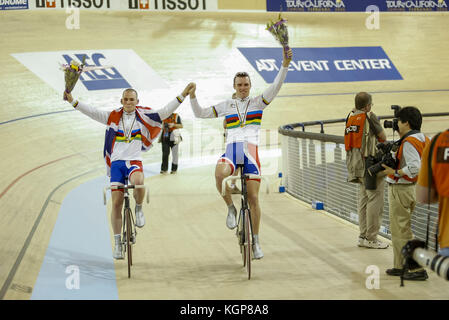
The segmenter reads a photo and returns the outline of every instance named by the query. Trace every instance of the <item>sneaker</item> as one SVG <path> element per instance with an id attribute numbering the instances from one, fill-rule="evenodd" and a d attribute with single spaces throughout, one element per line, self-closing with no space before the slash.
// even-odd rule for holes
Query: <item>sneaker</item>
<path id="1" fill-rule="evenodd" d="M 170 174 L 176 174 L 178 172 L 176 171 L 171 171 Z"/>
<path id="2" fill-rule="evenodd" d="M 121 243 L 117 244 L 116 243 L 115 248 L 113 254 L 113 258 L 119 260 L 124 259 L 124 257 L 123 248 Z"/>
<path id="3" fill-rule="evenodd" d="M 368 248 L 381 249 L 385 249 L 389 247 L 389 244 L 387 243 L 381 242 L 381 241 L 377 239 L 372 241 L 365 239 L 364 244 L 364 246 Z"/>
<path id="4" fill-rule="evenodd" d="M 403 271 L 403 269 L 393 268 L 386 270 L 386 274 L 392 276 L 401 276 Z"/>
<path id="5" fill-rule="evenodd" d="M 364 245 L 366 239 L 363 237 L 359 237 L 358 240 L 358 247 L 365 247 L 365 243 Z"/>
<path id="6" fill-rule="evenodd" d="M 142 228 L 145 224 L 145 219 L 144 214 L 142 210 L 142 206 L 137 206 L 137 204 L 135 208 L 136 218 L 136 225 L 137 227 Z"/>
<path id="7" fill-rule="evenodd" d="M 259 259 L 263 258 L 264 255 L 262 251 L 258 242 L 254 242 L 252 246 L 253 252 L 253 258 L 255 259 Z"/>
<path id="8" fill-rule="evenodd" d="M 167 174 L 167 171 L 165 171 L 161 170 L 160 173 L 161 174 L 165 174 L 163 175 Z"/>
<path id="9" fill-rule="evenodd" d="M 227 217 L 226 222 L 227 227 L 232 230 L 232 229 L 236 228 L 237 224 L 236 219 L 236 213 L 237 215 L 236 209 L 233 205 L 232 207 L 228 208 L 228 213 Z"/>

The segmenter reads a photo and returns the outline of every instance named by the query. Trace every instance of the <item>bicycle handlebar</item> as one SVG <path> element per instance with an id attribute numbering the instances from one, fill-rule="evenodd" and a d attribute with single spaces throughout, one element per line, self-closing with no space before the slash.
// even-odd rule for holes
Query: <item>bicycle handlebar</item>
<path id="1" fill-rule="evenodd" d="M 142 189 L 142 188 L 146 190 L 146 202 L 149 203 L 149 188 L 148 188 L 144 185 L 124 185 L 122 186 L 115 186 L 105 187 L 103 190 L 103 196 L 104 204 L 105 206 L 107 202 L 106 199 L 106 192 L 107 190 L 111 190 L 124 189 L 122 190 L 129 189 Z"/>
<path id="2" fill-rule="evenodd" d="M 264 176 L 252 174 L 245 174 L 245 176 L 249 179 L 262 179 L 265 181 L 267 194 L 269 193 L 269 190 L 268 179 Z M 222 184 L 222 195 L 225 196 L 226 192 L 226 185 L 227 181 L 240 179 L 242 178 L 238 175 L 239 176 L 232 176 L 232 175 L 223 179 Z"/>

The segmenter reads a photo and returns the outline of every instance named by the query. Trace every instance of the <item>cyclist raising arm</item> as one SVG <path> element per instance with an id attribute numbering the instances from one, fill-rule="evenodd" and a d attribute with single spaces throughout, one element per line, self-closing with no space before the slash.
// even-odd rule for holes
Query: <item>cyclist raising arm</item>
<path id="1" fill-rule="evenodd" d="M 260 165 L 258 153 L 259 134 L 263 111 L 277 95 L 287 75 L 289 64 L 292 58 L 292 52 L 290 48 L 284 56 L 282 66 L 273 83 L 260 96 L 250 97 L 251 83 L 249 75 L 244 72 L 237 73 L 234 78 L 234 88 L 236 92 L 236 98 L 227 100 L 209 108 L 202 108 L 197 101 L 195 93 L 196 85 L 190 91 L 191 106 L 196 117 L 203 118 L 225 117 L 227 133 L 226 142 L 226 151 L 218 161 L 215 171 L 216 187 L 220 195 L 223 179 L 233 174 L 238 164 L 244 165 L 242 174 L 253 174 L 260 175 Z M 249 180 L 247 184 L 248 200 L 251 211 L 251 217 L 253 228 L 253 258 L 259 259 L 264 256 L 259 243 L 259 228 L 261 212 L 258 197 L 260 185 L 260 179 Z M 233 229 L 237 226 L 236 217 L 236 210 L 231 197 L 230 190 L 226 189 L 226 194 L 223 198 L 228 208 L 228 213 L 226 223 L 228 228 Z"/>

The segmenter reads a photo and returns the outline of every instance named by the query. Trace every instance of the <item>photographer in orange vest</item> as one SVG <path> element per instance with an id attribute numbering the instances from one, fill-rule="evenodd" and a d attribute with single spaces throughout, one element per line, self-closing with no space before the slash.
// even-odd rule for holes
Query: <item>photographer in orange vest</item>
<path id="1" fill-rule="evenodd" d="M 438 236 L 439 254 L 445 256 L 449 256 L 449 129 L 434 137 L 429 145 L 426 146 L 423 152 L 421 167 L 419 174 L 416 190 L 417 201 L 421 203 L 439 203 L 438 226 Z M 429 185 L 429 177 L 431 180 Z M 431 168 L 428 167 L 431 163 Z"/>
<path id="2" fill-rule="evenodd" d="M 346 161 L 348 173 L 348 182 L 359 183 L 358 204 L 359 224 L 360 232 L 358 240 L 358 246 L 367 248 L 384 249 L 388 247 L 388 244 L 381 241 L 377 238 L 381 223 L 383 213 L 384 199 L 384 173 L 379 173 L 373 177 L 375 186 L 370 185 L 366 183 L 368 159 L 376 155 L 378 151 L 376 147 L 377 144 L 386 140 L 385 132 L 380 123 L 377 117 L 371 110 L 373 105 L 371 95 L 365 92 L 359 92 L 355 98 L 355 109 L 353 109 L 346 122 L 345 136 Z"/>
<path id="3" fill-rule="evenodd" d="M 390 227 L 394 257 L 394 264 L 393 268 L 386 270 L 387 274 L 393 276 L 401 276 L 404 260 L 401 251 L 404 246 L 408 241 L 413 239 L 413 235 L 411 227 L 411 216 L 414 210 L 416 203 L 415 187 L 421 165 L 421 158 L 424 148 L 430 140 L 420 131 L 422 123 L 422 116 L 420 111 L 416 107 L 408 106 L 397 111 L 395 122 L 397 124 L 394 128 L 400 134 L 399 148 L 395 156 L 396 160 L 396 167 L 392 168 L 382 164 L 387 174 L 389 208 L 390 220 Z M 404 274 L 404 280 L 426 280 L 428 276 L 425 270 L 421 268 L 420 269 L 409 271 Z"/>

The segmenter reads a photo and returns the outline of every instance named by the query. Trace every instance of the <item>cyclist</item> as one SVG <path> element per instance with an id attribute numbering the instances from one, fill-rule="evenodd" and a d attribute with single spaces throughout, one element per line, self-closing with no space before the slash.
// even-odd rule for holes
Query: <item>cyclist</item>
<path id="1" fill-rule="evenodd" d="M 110 177 L 111 186 L 123 186 L 127 175 L 131 184 L 138 185 L 144 185 L 144 178 L 141 151 L 148 151 L 159 135 L 162 127 L 162 121 L 171 115 L 179 106 L 187 95 L 193 84 L 189 84 L 180 95 L 167 104 L 164 108 L 156 110 L 146 107 L 138 106 L 139 101 L 137 91 L 131 88 L 123 91 L 121 101 L 122 107 L 111 111 L 97 109 L 74 99 L 71 94 L 64 93 L 64 97 L 73 107 L 94 120 L 107 125 L 104 148 L 104 155 L 107 167 L 107 172 Z M 112 206 L 111 221 L 115 242 L 115 248 L 113 254 L 114 259 L 124 259 L 123 248 L 121 241 L 122 211 L 124 199 L 123 190 L 113 190 L 112 195 Z M 135 212 L 136 216 L 136 226 L 140 228 L 144 226 L 145 220 L 142 205 L 145 193 L 144 189 L 135 189 L 133 195 L 136 202 Z"/>
<path id="2" fill-rule="evenodd" d="M 215 171 L 216 184 L 217 190 L 221 193 L 223 179 L 233 174 L 238 164 L 244 165 L 242 174 L 253 174 L 260 175 L 260 164 L 258 154 L 259 133 L 263 111 L 272 101 L 278 93 L 286 77 L 289 64 L 292 58 L 292 52 L 290 48 L 284 55 L 282 65 L 273 83 L 260 96 L 250 97 L 251 83 L 249 75 L 245 72 L 240 72 L 235 75 L 233 85 L 236 92 L 236 98 L 227 100 L 208 108 L 201 108 L 195 96 L 196 84 L 190 91 L 191 106 L 196 117 L 203 118 L 225 117 L 227 133 L 226 142 L 226 151 L 218 161 Z M 251 216 L 253 228 L 253 258 L 260 259 L 264 256 L 259 243 L 259 228 L 261 212 L 258 197 L 260 185 L 260 179 L 248 180 L 247 189 L 249 206 L 251 210 Z M 237 225 L 236 216 L 237 212 L 231 197 L 230 190 L 226 189 L 226 194 L 223 198 L 228 208 L 226 224 L 229 229 L 234 229 Z"/>

